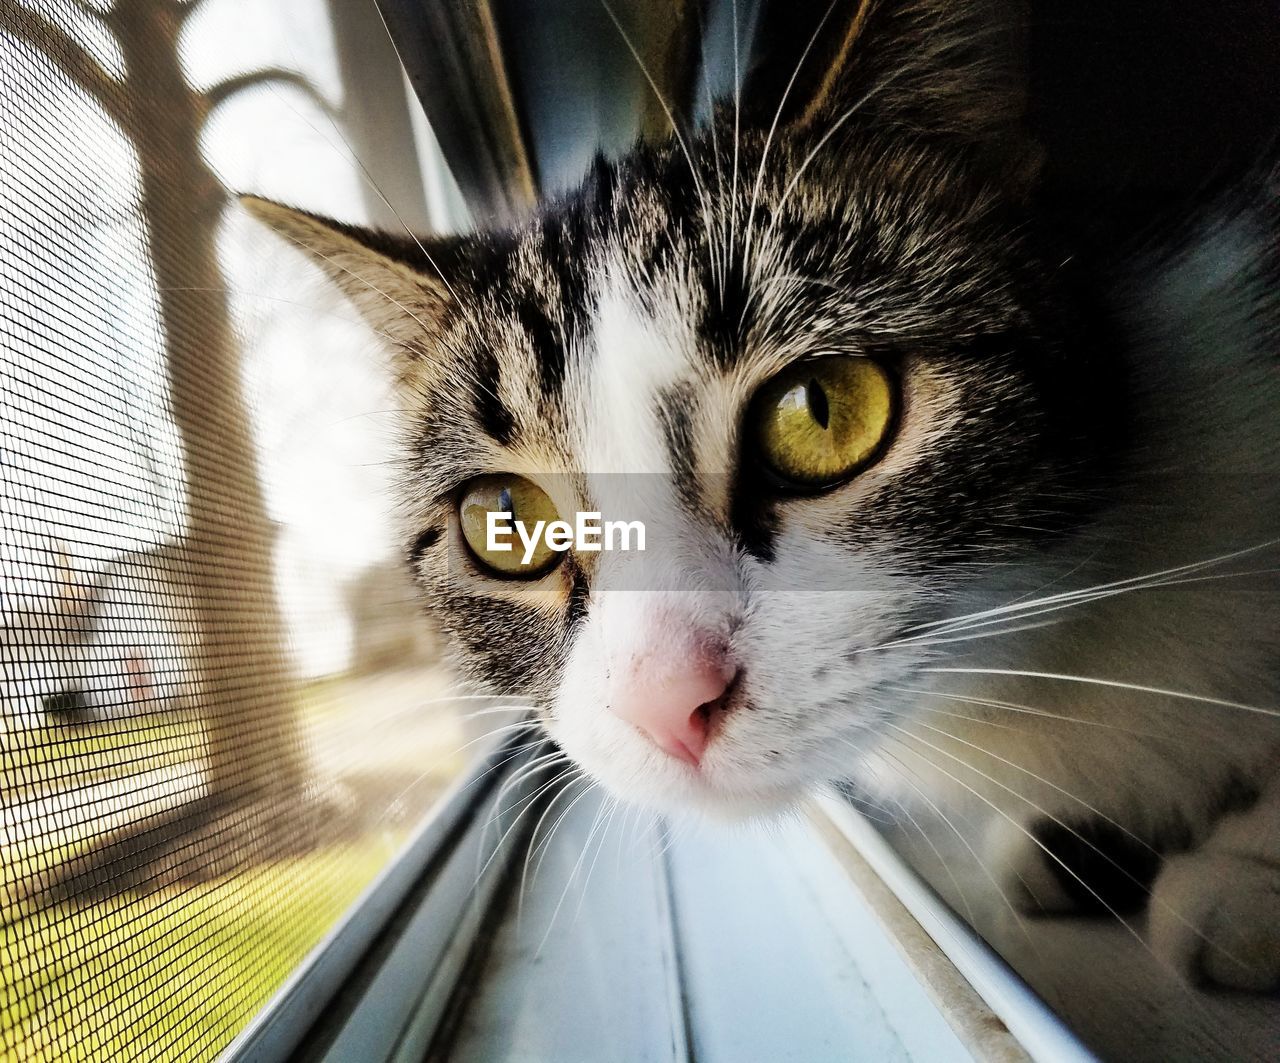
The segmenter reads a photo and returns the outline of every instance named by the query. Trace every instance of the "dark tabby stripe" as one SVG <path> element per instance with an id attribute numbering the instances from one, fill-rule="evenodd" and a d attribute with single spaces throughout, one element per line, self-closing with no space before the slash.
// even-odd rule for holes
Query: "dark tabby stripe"
<path id="1" fill-rule="evenodd" d="M 442 533 L 441 529 L 433 527 L 425 530 L 420 533 L 410 548 L 409 555 L 410 564 L 416 568 L 423 554 L 434 545 L 441 537 Z"/>
<path id="2" fill-rule="evenodd" d="M 566 353 L 563 342 L 551 319 L 543 308 L 526 299 L 516 303 L 516 312 L 519 322 L 529 338 L 538 369 L 540 386 L 543 394 L 551 400 L 559 395 L 564 382 L 566 363 Z"/>
<path id="3" fill-rule="evenodd" d="M 490 437 L 503 446 L 511 445 L 518 433 L 515 418 L 502 401 L 499 394 L 500 380 L 500 369 L 498 361 L 492 351 L 485 350 L 476 356 L 476 376 L 473 382 L 473 407 L 479 424 Z"/>
<path id="4" fill-rule="evenodd" d="M 695 386 L 688 381 L 662 391 L 658 398 L 656 416 L 663 433 L 664 442 L 676 488 L 688 508 L 696 511 L 698 496 L 698 479 L 695 468 L 694 439 L 692 420 L 697 406 Z"/>

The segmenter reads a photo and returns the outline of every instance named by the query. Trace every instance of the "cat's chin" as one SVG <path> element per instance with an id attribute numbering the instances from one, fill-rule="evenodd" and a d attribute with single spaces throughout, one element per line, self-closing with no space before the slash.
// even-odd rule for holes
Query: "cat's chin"
<path id="1" fill-rule="evenodd" d="M 692 815 L 723 822 L 738 822 L 775 817 L 797 807 L 811 792 L 816 781 L 797 766 L 789 767 L 739 751 L 726 756 L 726 750 L 713 750 L 697 768 L 661 752 L 623 726 L 599 727 L 609 721 L 603 714 L 592 719 L 598 730 L 565 726 L 565 714 L 547 728 L 551 736 L 577 765 L 613 796 L 625 804 L 676 817 Z"/>
<path id="2" fill-rule="evenodd" d="M 776 818 L 792 811 L 806 799 L 808 791 L 798 787 L 781 787 L 769 790 L 723 790 L 711 787 L 704 787 L 690 801 L 676 809 L 669 810 L 674 816 L 691 814 L 722 823 L 743 823 Z"/>
<path id="3" fill-rule="evenodd" d="M 677 818 L 692 816 L 720 823 L 737 824 L 774 818 L 792 811 L 809 796 L 809 788 L 796 784 L 777 784 L 770 786 L 735 786 L 732 781 L 708 778 L 701 773 L 679 766 L 680 777 L 674 780 L 665 770 L 660 777 L 638 786 L 634 779 L 624 786 L 611 784 L 607 778 L 598 778 L 609 792 L 628 804 L 640 806 L 651 811 Z"/>

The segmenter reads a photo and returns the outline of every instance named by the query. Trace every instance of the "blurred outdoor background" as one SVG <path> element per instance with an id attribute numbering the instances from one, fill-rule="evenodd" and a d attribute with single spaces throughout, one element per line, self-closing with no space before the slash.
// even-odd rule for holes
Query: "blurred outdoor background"
<path id="1" fill-rule="evenodd" d="M 434 799 L 477 749 L 437 652 L 403 572 L 388 494 L 393 407 L 375 338 L 296 252 L 246 218 L 226 189 L 249 190 L 357 222 L 446 229 L 464 217 L 459 198 L 369 0 L 0 0 L 0 1047 L 11 1059 L 209 1058 L 230 1041 L 398 850 Z"/>

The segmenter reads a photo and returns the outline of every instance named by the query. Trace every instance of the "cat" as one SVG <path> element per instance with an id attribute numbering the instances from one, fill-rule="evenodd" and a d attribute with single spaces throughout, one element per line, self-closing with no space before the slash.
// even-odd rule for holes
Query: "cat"
<path id="1" fill-rule="evenodd" d="M 1255 991 L 1280 987 L 1280 602 L 1274 583 L 1280 519 L 1280 180 L 1268 169 L 1222 195 L 1161 243 L 1103 262 L 1077 251 L 1070 228 L 1039 200 L 1040 151 L 1024 134 L 1008 35 L 989 28 L 994 5 L 922 0 L 866 0 L 821 31 L 826 65 L 752 120 L 724 105 L 706 128 L 596 163 L 580 188 L 514 228 L 432 239 L 368 231 L 250 196 L 246 208 L 311 254 L 389 343 L 403 406 L 403 502 L 408 562 L 462 669 L 488 690 L 531 698 L 547 731 L 580 769 L 619 797 L 657 809 L 731 817 L 770 814 L 833 782 L 869 805 L 923 814 L 968 806 L 987 824 L 971 847 L 999 897 L 1027 912 L 1147 908 L 1150 948 L 1189 980 Z M 478 533 L 486 512 L 538 517 L 588 510 L 644 517 L 650 532 L 646 553 L 545 553 L 523 568 L 491 552 Z"/>

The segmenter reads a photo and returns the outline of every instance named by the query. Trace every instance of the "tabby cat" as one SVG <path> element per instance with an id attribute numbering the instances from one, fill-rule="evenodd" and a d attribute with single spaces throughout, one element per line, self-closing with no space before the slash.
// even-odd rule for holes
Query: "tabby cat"
<path id="1" fill-rule="evenodd" d="M 989 889 L 1026 911 L 1146 909 L 1151 948 L 1189 979 L 1262 991 L 1280 985 L 1280 607 L 1274 580 L 1280 533 L 1280 228 L 1273 171 L 1219 199 L 1164 243 L 1103 264 L 1084 254 L 1039 194 L 1040 154 L 1024 133 L 1010 38 L 987 23 L 994 5 L 922 0 L 866 0 L 819 31 L 829 66 L 754 119 L 726 103 L 708 127 L 594 166 L 579 190 L 513 228 L 431 240 L 358 229 L 255 198 L 246 207 L 313 255 L 391 347 L 404 411 L 403 492 L 408 560 L 463 669 L 486 689 L 532 699 L 549 733 L 582 771 L 628 802 L 735 817 L 784 809 L 831 782 L 870 806 L 921 814 L 976 807 L 987 824 L 970 849 L 990 874 Z M 588 511 L 646 521 L 646 551 L 538 551 L 526 563 L 488 549 L 484 515 L 500 510 L 530 522 Z"/>

